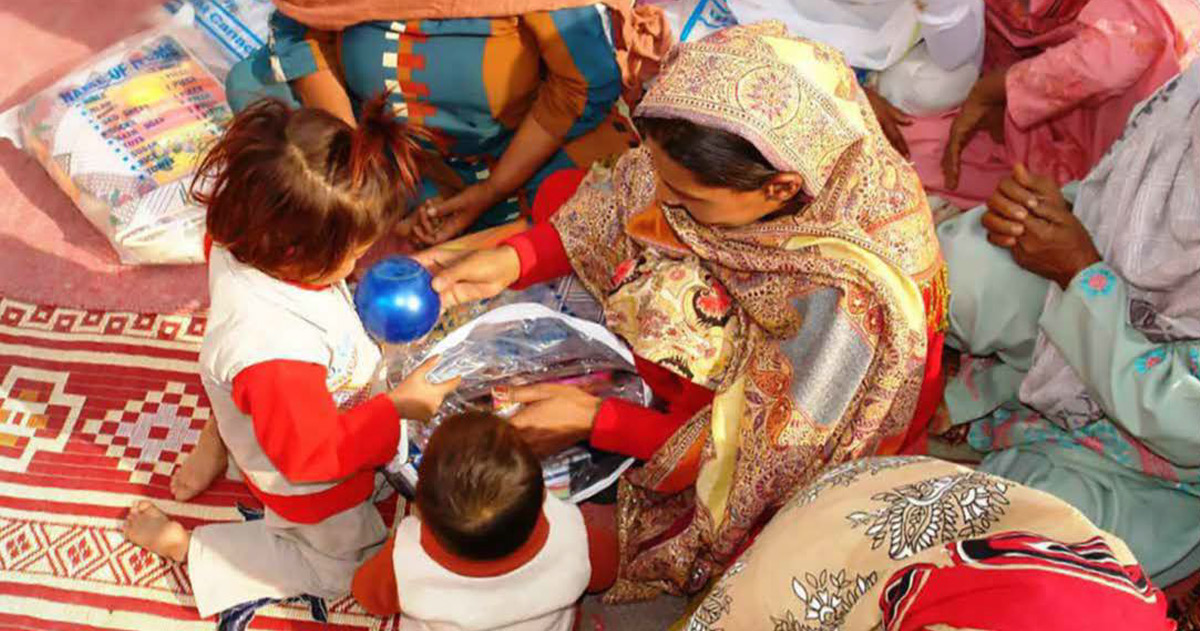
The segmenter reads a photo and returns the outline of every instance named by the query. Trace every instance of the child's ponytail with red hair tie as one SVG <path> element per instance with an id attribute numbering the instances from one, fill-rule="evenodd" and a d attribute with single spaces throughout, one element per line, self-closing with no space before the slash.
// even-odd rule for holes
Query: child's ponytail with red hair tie
<path id="1" fill-rule="evenodd" d="M 343 266 L 351 255 L 375 242 L 401 220 L 419 187 L 423 140 L 431 137 L 424 129 L 395 121 L 386 92 L 365 103 L 357 129 L 324 110 L 309 108 L 294 109 L 280 101 L 267 99 L 255 103 L 236 115 L 227 131 L 202 160 L 191 190 L 193 197 L 208 208 L 207 229 L 212 239 L 241 262 L 278 277 L 304 281 L 324 277 Z"/>
<path id="2" fill-rule="evenodd" d="M 353 132 L 349 160 L 349 168 L 353 187 L 361 186 L 370 170 L 382 166 L 384 161 L 392 159 L 398 171 L 398 178 L 401 190 L 406 197 L 416 194 L 420 178 L 418 157 L 423 150 L 419 141 L 430 137 L 426 130 L 397 121 L 388 100 L 392 92 L 388 91 L 378 95 L 364 104 L 357 128 Z"/>

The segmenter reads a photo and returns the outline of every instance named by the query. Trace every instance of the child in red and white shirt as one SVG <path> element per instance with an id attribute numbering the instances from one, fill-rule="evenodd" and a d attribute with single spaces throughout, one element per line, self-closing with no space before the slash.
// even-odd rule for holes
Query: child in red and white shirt
<path id="1" fill-rule="evenodd" d="M 407 631 L 431 629 L 442 631 L 569 631 L 576 624 L 576 602 L 586 592 L 604 591 L 615 581 L 617 570 L 617 544 L 612 511 L 599 507 L 578 508 L 545 492 L 541 464 L 513 426 L 491 414 L 471 413 L 447 418 L 432 435 L 421 460 L 413 514 L 403 519 L 383 549 L 359 569 L 353 580 L 353 595 L 365 609 L 378 615 L 402 614 L 401 627 Z"/>
<path id="2" fill-rule="evenodd" d="M 187 560 L 198 609 L 204 617 L 252 600 L 300 596 L 336 597 L 348 593 L 355 569 L 386 540 L 388 530 L 369 499 L 374 489 L 374 471 L 406 445 L 405 419 L 427 419 L 456 384 L 431 385 L 425 380 L 428 364 L 391 392 L 381 392 L 381 353 L 362 328 L 345 282 L 359 257 L 395 222 L 416 182 L 415 144 L 379 98 L 366 105 L 357 129 L 318 109 L 291 109 L 279 102 L 263 101 L 240 113 L 202 163 L 193 193 L 208 208 L 210 313 L 200 356 L 202 379 L 214 412 L 195 449 L 171 480 L 176 500 L 190 500 L 223 472 L 230 457 L 265 508 L 263 520 L 202 526 L 190 532 L 149 502 L 138 502 L 128 516 L 124 530 L 131 542 L 178 562 Z"/>

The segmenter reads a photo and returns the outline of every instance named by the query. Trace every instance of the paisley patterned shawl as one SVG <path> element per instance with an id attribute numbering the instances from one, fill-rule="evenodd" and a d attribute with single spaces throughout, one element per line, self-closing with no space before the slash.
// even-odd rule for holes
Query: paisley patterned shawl
<path id="1" fill-rule="evenodd" d="M 610 326 L 641 355 L 717 391 L 715 402 L 684 425 L 651 460 L 624 480 L 620 497 L 621 579 L 609 596 L 612 601 L 649 597 L 662 590 L 678 593 L 697 590 L 733 555 L 759 521 L 825 467 L 875 452 L 886 437 L 903 433 L 912 417 L 922 379 L 927 333 L 942 326 L 940 309 L 927 318 L 924 302 L 944 285 L 944 269 L 928 206 L 915 172 L 886 142 L 850 69 L 833 48 L 789 37 L 781 23 L 771 22 L 724 30 L 702 41 L 678 46 L 638 111 L 641 115 L 684 119 L 729 131 L 753 142 L 778 169 L 802 174 L 811 203 L 799 212 L 733 230 L 698 225 L 685 210 L 653 208 L 656 177 L 646 150 L 631 150 L 612 169 L 597 168 L 553 220 L 577 274 L 605 305 Z M 731 311 L 714 320 L 699 313 L 701 305 L 727 305 Z M 641 226 L 647 216 L 656 217 L 660 228 L 649 235 Z M 687 283 L 701 286 L 702 301 L 688 300 Z M 726 340 L 709 347 L 716 325 Z M 817 340 L 808 345 L 794 343 L 815 331 Z M 830 328 L 813 327 L 807 320 L 833 322 Z"/>

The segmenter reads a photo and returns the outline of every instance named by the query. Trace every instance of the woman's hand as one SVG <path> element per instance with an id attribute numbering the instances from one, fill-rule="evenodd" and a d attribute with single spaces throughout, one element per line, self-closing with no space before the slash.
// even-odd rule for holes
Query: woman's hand
<path id="1" fill-rule="evenodd" d="M 518 128 L 507 148 L 495 164 L 486 180 L 468 187 L 445 201 L 427 204 L 417 211 L 418 217 L 412 227 L 413 236 L 422 244 L 430 246 L 446 242 L 462 233 L 490 208 L 502 202 L 526 184 L 563 144 L 563 138 L 552 134 L 544 129 L 535 116 L 527 115 Z"/>
<path id="2" fill-rule="evenodd" d="M 1023 268 L 1055 282 L 1065 290 L 1078 273 L 1102 259 L 1087 230 L 1073 213 L 1056 182 L 1051 177 L 1029 174 L 1023 165 L 1019 164 L 1014 168 L 1013 180 L 1019 185 L 1037 196 L 1033 204 L 1026 204 L 1030 214 L 1025 223 L 1026 230 L 1012 249 L 1014 260 Z"/>
<path id="3" fill-rule="evenodd" d="M 588 438 L 591 432 L 595 416 L 599 410 L 602 400 L 577 387 L 554 384 L 543 384 L 512 389 L 512 400 L 526 405 L 510 421 L 537 455 L 544 457 L 557 453 Z"/>
<path id="4" fill-rule="evenodd" d="M 486 179 L 484 182 L 467 187 L 452 197 L 444 201 L 429 201 L 415 211 L 416 218 L 411 224 L 412 234 L 421 245 L 431 246 L 440 244 L 456 237 L 465 231 L 490 208 L 501 201 Z"/>
<path id="5" fill-rule="evenodd" d="M 1057 283 L 1065 289 L 1080 271 L 1102 260 L 1087 230 L 1073 213 L 1053 178 L 1030 174 L 1023 165 L 1017 164 L 1011 177 L 1004 180 L 989 202 L 983 221 L 990 242 L 1011 250 L 1015 262 L 1025 269 Z"/>
<path id="6" fill-rule="evenodd" d="M 942 166 L 945 187 L 950 190 L 957 190 L 959 183 L 962 152 L 972 138 L 981 130 L 987 130 L 996 142 L 1002 143 L 1004 136 L 1005 111 L 1006 97 L 1005 70 L 999 70 L 980 78 L 972 89 L 952 125 L 946 149 L 943 155 Z"/>
<path id="7" fill-rule="evenodd" d="M 998 247 L 1010 249 L 1016 246 L 1018 238 L 1025 234 L 1030 207 L 1038 203 L 1038 197 L 1036 192 L 1018 183 L 1014 174 L 1002 180 L 993 194 L 986 202 L 987 210 L 980 221 L 987 232 L 988 241 Z"/>
<path id="8" fill-rule="evenodd" d="M 445 397 L 455 390 L 461 381 L 461 376 L 440 384 L 434 384 L 428 381 L 427 375 L 437 364 L 440 358 L 434 357 L 427 360 L 387 394 L 401 418 L 424 421 L 429 420 L 440 406 Z"/>
<path id="9" fill-rule="evenodd" d="M 912 125 L 911 118 L 892 104 L 885 98 L 872 88 L 864 87 L 866 95 L 887 139 L 898 152 L 906 158 L 910 157 L 910 152 L 903 134 L 900 128 Z"/>
<path id="10" fill-rule="evenodd" d="M 416 255 L 415 259 L 434 274 L 433 287 L 440 297 L 444 308 L 494 297 L 516 282 L 520 278 L 521 264 L 517 251 L 510 246 L 503 245 L 496 248 L 475 252 L 450 250 L 446 248 L 434 248 Z"/>

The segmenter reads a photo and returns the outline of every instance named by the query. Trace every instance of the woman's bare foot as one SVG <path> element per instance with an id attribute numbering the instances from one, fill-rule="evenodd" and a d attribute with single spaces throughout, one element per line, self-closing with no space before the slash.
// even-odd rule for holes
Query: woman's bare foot
<path id="1" fill-rule="evenodd" d="M 166 514 L 149 502 L 144 500 L 136 503 L 130 510 L 123 527 L 124 536 L 131 542 L 154 553 L 181 563 L 186 559 L 191 535 L 180 523 L 171 520 Z"/>
<path id="2" fill-rule="evenodd" d="M 188 501 L 207 489 L 213 482 L 225 472 L 228 462 L 227 450 L 221 440 L 214 420 L 210 419 L 203 428 L 195 448 L 175 471 L 170 482 L 170 491 L 177 501 Z"/>

